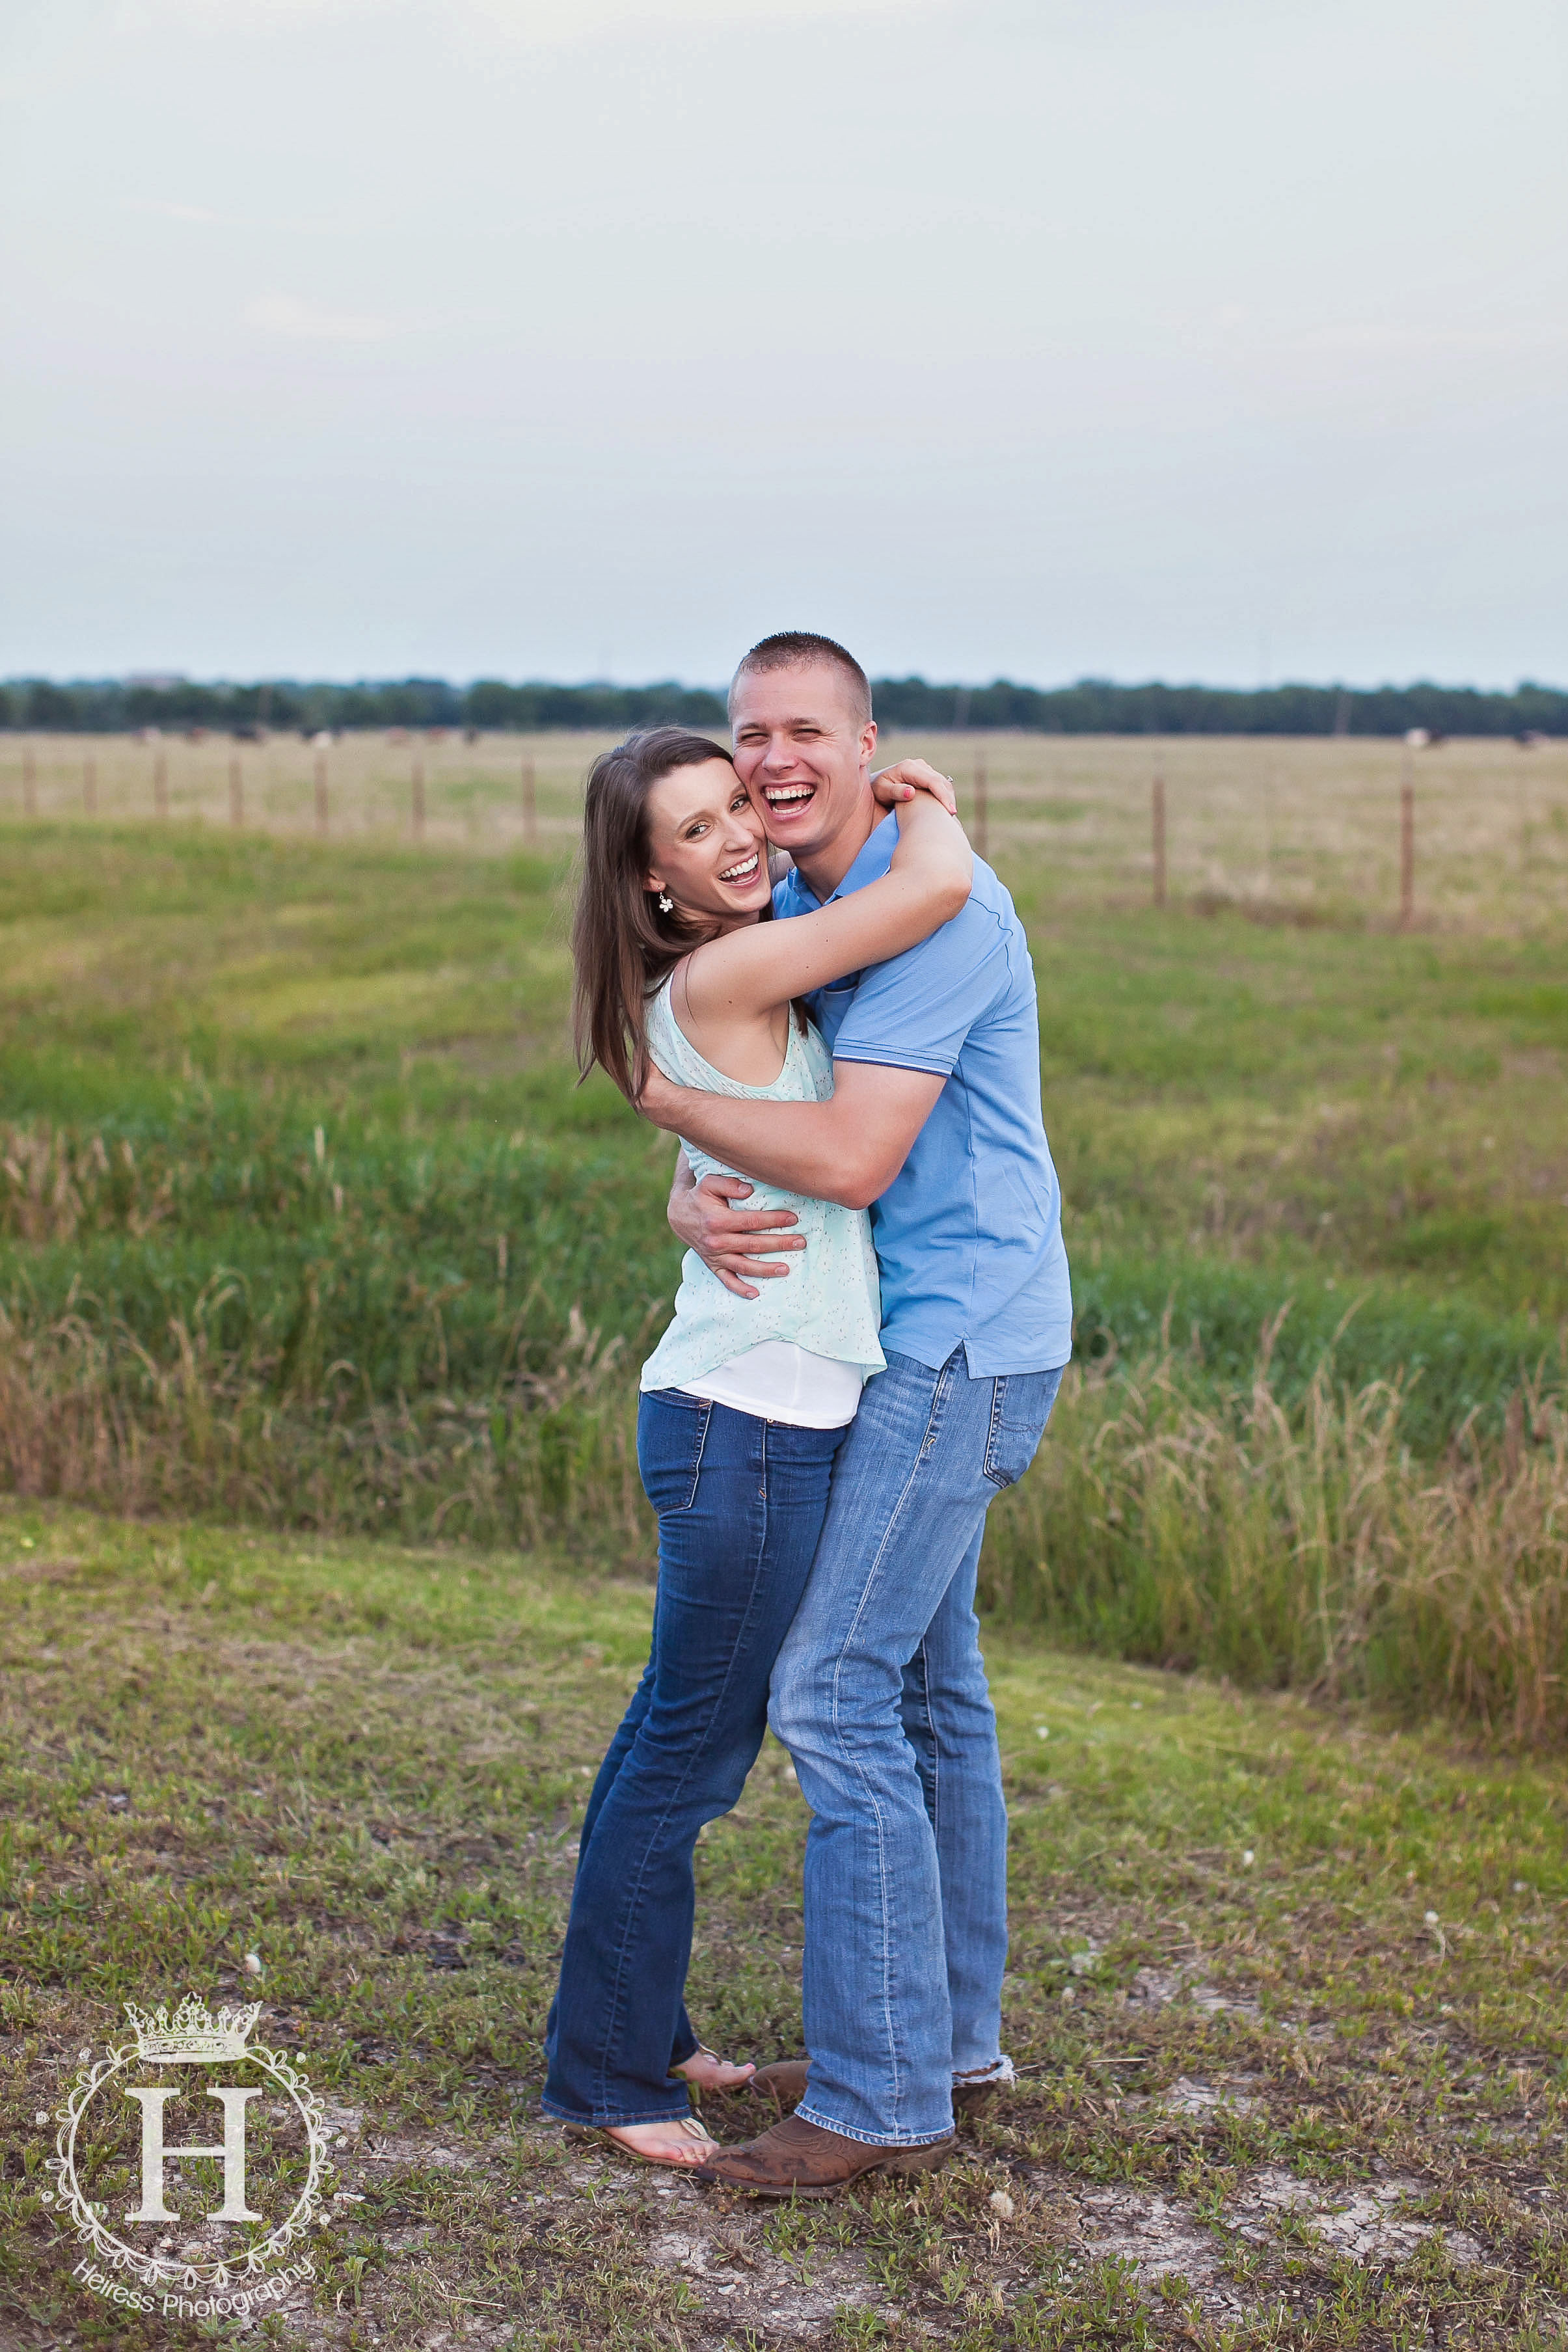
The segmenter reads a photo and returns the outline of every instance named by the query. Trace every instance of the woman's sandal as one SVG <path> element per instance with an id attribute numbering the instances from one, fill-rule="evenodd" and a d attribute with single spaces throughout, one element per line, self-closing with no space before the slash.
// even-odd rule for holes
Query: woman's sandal
<path id="1" fill-rule="evenodd" d="M 642 2126 L 566 2126 L 567 2137 L 579 2141 L 610 2140 L 621 2152 L 642 2163 L 685 2170 L 693 2169 L 719 2151 L 719 2147 L 695 2115 Z M 738 2079 L 731 2084 L 706 2083 L 690 2076 L 686 2070 L 700 2058 L 720 2068 L 731 2063 L 705 2045 L 699 2044 L 689 2059 L 671 2068 L 671 2073 L 687 2080 L 699 2098 L 741 2090 L 749 2084 L 756 2070 L 752 2061 L 736 2069 Z M 626 2130 L 668 2131 L 690 2147 L 692 2153 L 650 2153 L 622 2137 Z"/>
<path id="2" fill-rule="evenodd" d="M 567 2126 L 567 2137 L 579 2141 L 609 2140 L 619 2152 L 647 2165 L 689 2171 L 719 2152 L 719 2147 L 696 2117 L 690 2116 L 643 2126 L 594 2127 L 580 2126 Z M 639 2147 L 622 2136 L 627 2130 L 667 2131 L 689 2145 L 692 2153 L 658 2153 Z"/>

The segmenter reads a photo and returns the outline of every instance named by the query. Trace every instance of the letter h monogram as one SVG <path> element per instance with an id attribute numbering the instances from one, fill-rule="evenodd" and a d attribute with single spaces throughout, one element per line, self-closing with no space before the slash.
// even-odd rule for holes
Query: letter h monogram
<path id="1" fill-rule="evenodd" d="M 246 2204 L 246 2103 L 261 2095 L 258 2087 L 218 2086 L 206 2094 L 223 2104 L 226 2133 L 221 2145 L 165 2147 L 163 2134 L 163 2108 L 169 2098 L 179 2095 L 175 2085 L 130 2089 L 125 2095 L 142 2104 L 142 2202 L 139 2209 L 126 2217 L 131 2221 L 166 2221 L 180 2219 L 164 2204 L 164 2165 L 170 2157 L 221 2157 L 224 2164 L 224 2202 L 210 2218 L 226 2221 L 258 2221 L 265 2218 Z"/>

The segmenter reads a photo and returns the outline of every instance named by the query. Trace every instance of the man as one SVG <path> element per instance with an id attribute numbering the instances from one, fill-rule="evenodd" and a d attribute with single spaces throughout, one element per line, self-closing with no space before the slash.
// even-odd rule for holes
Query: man
<path id="1" fill-rule="evenodd" d="M 1026 940 L 1006 892 L 979 859 L 964 911 L 919 948 L 819 992 L 810 1008 L 835 1055 L 835 1096 L 825 1104 L 784 1104 L 695 1093 L 655 1076 L 642 1105 L 649 1116 L 756 1179 L 870 1211 L 881 1276 L 885 1371 L 869 1383 L 842 1452 L 808 1589 L 773 1672 L 770 1716 L 813 1812 L 806 1851 L 804 2010 L 810 2073 L 796 2111 L 757 2140 L 709 2161 L 700 2175 L 766 2194 L 832 2194 L 866 2171 L 928 2169 L 952 2145 L 953 2086 L 1009 2079 L 1000 2043 L 1000 1991 L 1005 1956 L 1005 1807 L 973 1599 L 986 1507 L 1033 1459 L 1070 1351 L 1070 1297 L 1058 1185 L 1041 1119 L 1037 997 Z M 795 861 L 774 898 L 779 917 L 806 910 L 885 874 L 897 835 L 869 788 L 876 730 L 864 671 L 832 640 L 793 632 L 764 640 L 742 660 L 730 693 L 735 765 L 772 836 Z M 750 1187 L 712 1176 L 698 1188 L 680 1167 L 670 1223 L 735 1289 L 788 1275 L 779 1218 L 731 1207 Z"/>

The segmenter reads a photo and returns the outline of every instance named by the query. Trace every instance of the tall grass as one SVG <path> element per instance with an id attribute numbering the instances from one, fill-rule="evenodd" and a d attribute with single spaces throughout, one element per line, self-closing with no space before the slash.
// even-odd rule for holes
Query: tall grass
<path id="1" fill-rule="evenodd" d="M 10 1241 L 10 1303 L 0 1307 L 0 1486 L 132 1512 L 192 1511 L 312 1528 L 571 1547 L 622 1565 L 651 1562 L 654 1533 L 635 1469 L 636 1370 L 669 1295 L 647 1286 L 674 1270 L 646 1247 L 663 1179 L 523 1139 L 437 1156 L 387 1142 L 329 1149 L 324 1134 L 144 1139 L 28 1127 L 0 1135 L 0 1230 Z M 1038 1463 L 994 1508 L 981 1577 L 986 1609 L 1081 1647 L 1337 1696 L 1449 1710 L 1524 1743 L 1561 1737 L 1568 1663 L 1568 1412 L 1543 1375 L 1500 1390 L 1489 1421 L 1474 1406 L 1434 1449 L 1431 1416 L 1403 1373 L 1357 1381 L 1324 1349 L 1310 1371 L 1279 1355 L 1284 1312 L 1267 1320 L 1245 1378 L 1217 1374 L 1198 1330 L 1178 1353 L 1168 1307 L 1156 1345 L 1072 1367 Z"/>
<path id="2" fill-rule="evenodd" d="M 26 1496 L 67 1497 L 132 1514 L 189 1511 L 326 1530 L 392 1531 L 412 1539 L 448 1535 L 526 1548 L 549 1540 L 629 1560 L 650 1556 L 652 1527 L 635 1469 L 635 1407 L 624 1340 L 588 1328 L 574 1307 L 544 1360 L 537 1345 L 484 1395 L 365 1396 L 344 1364 L 316 1387 L 278 1380 L 276 1366 L 213 1343 L 223 1293 L 204 1294 L 189 1321 L 175 1316 L 161 1359 L 124 1327 L 74 1312 L 29 1330 L 0 1308 L 0 1486 Z"/>
<path id="3" fill-rule="evenodd" d="M 1268 1375 L 1275 1326 L 1268 1326 L 1249 1384 L 1226 1394 L 1193 1393 L 1190 1368 L 1165 1349 L 1129 1366 L 1071 1369 L 1037 1466 L 994 1507 L 981 1576 L 984 1605 L 1074 1645 L 1173 1666 L 1204 1666 L 1252 1685 L 1292 1686 L 1331 1698 L 1368 1697 L 1415 1713 L 1446 1708 L 1525 1744 L 1562 1738 L 1568 1669 L 1568 1415 L 1563 1396 L 1527 1385 L 1512 1391 L 1500 1440 L 1480 1439 L 1472 1418 L 1436 1462 L 1413 1453 L 1403 1433 L 1405 1399 L 1398 1381 L 1342 1385 L 1323 1360 L 1295 1411 L 1287 1410 Z"/>
<path id="4" fill-rule="evenodd" d="M 626 1555 L 648 1549 L 648 1525 L 635 1470 L 635 1368 L 674 1290 L 674 1249 L 649 1255 L 668 1156 L 597 1162 L 591 1149 L 526 1137 L 437 1152 L 363 1135 L 330 1145 L 323 1127 L 260 1129 L 244 1120 L 156 1133 L 13 1124 L 0 1134 L 0 1484 L 22 1494 L 70 1496 L 129 1512 L 188 1509 L 325 1528 L 374 1528 L 529 1545 L 544 1539 Z"/>

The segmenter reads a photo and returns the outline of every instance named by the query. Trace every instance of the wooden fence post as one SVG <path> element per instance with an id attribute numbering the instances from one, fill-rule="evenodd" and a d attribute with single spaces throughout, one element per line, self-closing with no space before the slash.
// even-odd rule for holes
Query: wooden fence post
<path id="1" fill-rule="evenodd" d="M 988 835 L 988 780 L 984 753 L 981 752 L 976 755 L 973 783 L 973 845 L 976 854 L 984 857 L 987 855 Z"/>
<path id="2" fill-rule="evenodd" d="M 155 815 L 160 818 L 168 818 L 169 804 L 166 754 L 161 747 L 155 751 L 153 772 L 153 803 Z"/>
<path id="3" fill-rule="evenodd" d="M 26 740 L 23 747 L 23 797 L 24 814 L 28 819 L 36 818 L 37 812 L 36 755 L 32 740 Z"/>
<path id="4" fill-rule="evenodd" d="M 98 805 L 97 792 L 97 774 L 95 759 L 90 754 L 84 757 L 83 776 L 83 803 L 84 814 L 90 819 L 96 817 Z"/>
<path id="5" fill-rule="evenodd" d="M 415 842 L 424 842 L 426 817 L 425 778 L 423 759 L 416 752 L 413 760 L 412 780 L 412 830 Z"/>
<path id="6" fill-rule="evenodd" d="M 1152 788 L 1152 879 L 1153 904 L 1158 908 L 1163 908 L 1167 902 L 1166 795 L 1163 774 L 1155 774 Z"/>
<path id="7" fill-rule="evenodd" d="M 229 814 L 231 825 L 237 829 L 243 827 L 244 816 L 243 778 L 240 757 L 237 754 L 231 756 L 228 767 Z"/>
<path id="8" fill-rule="evenodd" d="M 1276 818 L 1280 778 L 1278 767 L 1271 765 L 1265 801 L 1264 878 L 1265 895 L 1271 903 L 1273 898 L 1273 865 L 1276 828 Z"/>
<path id="9" fill-rule="evenodd" d="M 1414 919 L 1415 844 L 1415 803 L 1414 786 L 1410 772 L 1410 754 L 1405 754 L 1405 774 L 1401 785 L 1400 863 L 1400 929 L 1411 929 Z"/>
<path id="10" fill-rule="evenodd" d="M 328 803 L 327 761 L 325 751 L 317 751 L 314 762 L 314 790 L 315 823 L 318 837 L 325 839 L 328 832 Z"/>
<path id="11" fill-rule="evenodd" d="M 521 763 L 521 793 L 523 839 L 526 845 L 532 847 L 537 841 L 537 813 L 535 763 L 531 757 L 525 757 Z"/>

